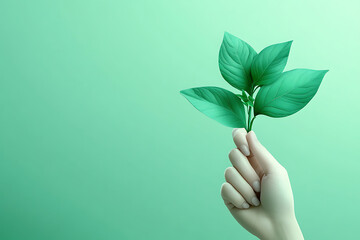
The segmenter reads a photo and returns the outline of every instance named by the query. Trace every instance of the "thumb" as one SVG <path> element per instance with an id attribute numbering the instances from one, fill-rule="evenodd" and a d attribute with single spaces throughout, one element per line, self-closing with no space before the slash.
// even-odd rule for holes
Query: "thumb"
<path id="1" fill-rule="evenodd" d="M 252 131 L 251 131 L 246 135 L 247 139 L 251 153 L 255 158 L 265 173 L 269 173 L 277 171 L 278 169 L 282 167 L 270 153 L 259 141 L 256 136 L 256 134 Z"/>

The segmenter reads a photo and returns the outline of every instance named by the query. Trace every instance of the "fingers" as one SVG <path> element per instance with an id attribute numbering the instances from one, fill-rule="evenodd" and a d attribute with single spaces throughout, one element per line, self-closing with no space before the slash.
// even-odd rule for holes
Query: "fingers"
<path id="1" fill-rule="evenodd" d="M 244 128 L 235 128 L 233 131 L 233 139 L 235 144 L 245 156 L 250 156 L 250 152 L 248 143 L 246 138 L 247 132 Z"/>
<path id="2" fill-rule="evenodd" d="M 252 205 L 257 206 L 261 203 L 260 202 L 252 188 L 240 174 L 234 167 L 230 167 L 226 169 L 225 173 L 225 177 L 226 181 L 232 185 L 241 195 L 246 201 Z"/>
<path id="3" fill-rule="evenodd" d="M 246 136 L 251 152 L 256 159 L 259 164 L 264 172 L 264 173 L 268 173 L 277 171 L 281 168 L 283 168 L 276 160 L 267 150 L 258 140 L 254 132 L 250 131 Z"/>
<path id="4" fill-rule="evenodd" d="M 250 154 L 253 156 L 248 157 L 248 162 L 249 160 L 250 164 L 255 171 L 257 175 L 261 178 L 264 174 L 264 172 L 262 168 L 253 155 L 254 154 Z"/>
<path id="5" fill-rule="evenodd" d="M 226 205 L 229 209 L 231 209 L 235 206 L 237 208 L 241 209 L 245 209 L 249 208 L 249 205 L 245 200 L 240 194 L 238 191 L 236 191 L 232 185 L 226 182 L 226 183 L 223 184 L 221 188 L 221 195 Z"/>
<path id="6" fill-rule="evenodd" d="M 260 179 L 258 175 L 254 169 L 251 165 L 247 157 L 246 157 L 241 153 L 239 149 L 234 149 L 229 153 L 229 158 L 232 164 L 241 175 L 246 181 L 256 192 L 260 192 Z"/>
<path id="7" fill-rule="evenodd" d="M 230 211 L 232 209 L 236 207 L 231 203 L 232 202 L 226 201 L 224 200 L 225 205 L 227 206 Z"/>

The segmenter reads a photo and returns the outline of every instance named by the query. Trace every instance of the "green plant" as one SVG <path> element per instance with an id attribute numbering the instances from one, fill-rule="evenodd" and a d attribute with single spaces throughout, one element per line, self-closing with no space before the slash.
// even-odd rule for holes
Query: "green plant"
<path id="1" fill-rule="evenodd" d="M 219 55 L 219 66 L 221 74 L 228 83 L 235 88 L 241 91 L 238 95 L 222 88 L 209 86 L 205 87 L 192 88 L 180 91 L 180 92 L 193 106 L 206 115 L 211 118 L 226 126 L 238 128 L 246 128 L 248 132 L 252 129 L 253 123 L 256 117 L 261 114 L 276 118 L 288 116 L 295 113 L 304 107 L 313 97 L 316 93 L 324 76 L 328 70 L 295 69 L 287 72 L 283 72 L 288 58 L 292 41 L 272 45 L 265 48 L 258 54 L 250 45 L 238 38 L 226 32 L 225 32 Z"/>

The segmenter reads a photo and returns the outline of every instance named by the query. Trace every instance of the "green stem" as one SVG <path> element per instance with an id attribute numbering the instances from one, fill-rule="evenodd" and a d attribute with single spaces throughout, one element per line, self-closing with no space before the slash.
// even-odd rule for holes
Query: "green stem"
<path id="1" fill-rule="evenodd" d="M 252 125 L 255 117 L 254 115 L 254 118 L 252 118 L 251 113 L 252 108 L 250 105 L 248 108 L 248 123 L 247 130 L 248 132 L 251 131 Z M 253 84 L 251 87 L 251 91 L 249 95 L 250 95 L 252 98 L 257 88 L 256 86 L 255 89 Z"/>
<path id="2" fill-rule="evenodd" d="M 248 129 L 250 129 L 251 115 L 251 108 L 252 110 L 251 106 L 248 106 L 248 125 L 247 123 L 248 127 L 247 125 L 247 131 L 251 131 Z"/>
<path id="3" fill-rule="evenodd" d="M 254 121 L 256 117 L 257 116 L 254 116 L 251 121 L 250 123 L 249 130 L 247 131 L 251 131 L 252 130 L 252 126 Z"/>

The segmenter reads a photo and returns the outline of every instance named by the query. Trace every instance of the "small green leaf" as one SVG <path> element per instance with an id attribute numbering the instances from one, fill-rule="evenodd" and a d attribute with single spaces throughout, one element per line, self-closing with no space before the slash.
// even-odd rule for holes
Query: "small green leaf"
<path id="1" fill-rule="evenodd" d="M 242 102 L 246 102 L 248 99 L 246 92 L 243 90 L 242 91 L 242 95 L 239 97 L 244 101 Z"/>
<path id="2" fill-rule="evenodd" d="M 260 52 L 254 59 L 251 68 L 251 74 L 253 78 L 254 84 L 260 86 L 272 84 L 274 82 L 279 78 L 284 69 L 287 62 L 288 57 L 292 41 L 276 44 L 267 47 Z"/>
<path id="3" fill-rule="evenodd" d="M 218 87 L 200 87 L 198 88 L 192 88 L 180 91 L 181 94 L 196 108 L 207 116 L 213 119 L 226 126 L 236 128 L 242 128 L 246 127 L 246 120 L 244 107 L 242 102 L 236 95 L 229 91 Z"/>
<path id="4" fill-rule="evenodd" d="M 250 106 L 253 107 L 253 105 L 254 107 L 253 102 L 251 102 L 250 100 L 246 102 L 245 103 L 246 106 Z"/>
<path id="5" fill-rule="evenodd" d="M 226 32 L 225 32 L 222 44 L 220 48 L 219 57 L 219 65 L 220 71 L 224 79 L 231 85 L 236 88 L 240 90 L 245 90 L 249 92 L 251 87 L 252 82 L 250 74 L 251 64 L 253 60 L 257 53 L 255 51 L 250 45 L 238 38 Z"/>
<path id="6" fill-rule="evenodd" d="M 252 102 L 256 101 L 255 100 L 250 94 L 249 96 L 249 100 Z"/>
<path id="7" fill-rule="evenodd" d="M 254 114 L 257 115 L 261 114 L 276 118 L 288 116 L 295 113 L 303 108 L 313 97 L 316 93 L 324 76 L 329 71 L 327 70 L 294 69 L 290 71 L 282 73 L 282 74 L 279 80 L 270 85 L 262 87 L 255 98 L 255 103 Z"/>

